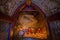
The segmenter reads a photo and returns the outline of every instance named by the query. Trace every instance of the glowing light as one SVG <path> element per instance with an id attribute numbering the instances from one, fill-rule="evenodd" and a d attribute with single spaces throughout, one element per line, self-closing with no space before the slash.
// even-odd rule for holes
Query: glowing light
<path id="1" fill-rule="evenodd" d="M 26 0 L 26 3 L 29 7 L 31 3 L 31 0 Z"/>
<path id="2" fill-rule="evenodd" d="M 11 38 L 13 35 L 13 29 L 10 33 Z"/>

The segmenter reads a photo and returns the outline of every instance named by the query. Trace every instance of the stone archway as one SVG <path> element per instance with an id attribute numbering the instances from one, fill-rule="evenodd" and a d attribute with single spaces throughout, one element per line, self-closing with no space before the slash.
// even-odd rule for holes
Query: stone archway
<path id="1" fill-rule="evenodd" d="M 19 28 L 18 25 L 20 25 L 20 24 L 15 24 L 18 23 L 16 21 L 20 22 L 18 20 L 19 20 L 19 18 L 22 18 L 23 17 L 23 15 L 25 15 L 26 16 L 26 14 L 24 14 L 22 15 L 22 14 L 18 14 L 23 12 L 25 12 L 29 14 L 31 12 L 34 11 L 34 13 L 35 13 L 35 11 L 38 13 L 38 17 L 37 17 L 39 21 L 38 22 L 40 22 L 40 24 L 39 25 L 40 27 L 37 28 L 43 27 L 42 29 L 43 29 L 43 37 L 45 35 L 45 37 L 42 38 L 39 36 L 40 39 L 47 39 L 47 37 L 49 35 L 49 31 L 48 31 L 48 25 L 47 25 L 47 21 L 43 13 L 38 7 L 36 6 L 33 8 L 34 10 L 31 9 L 31 10 L 28 10 L 29 8 L 34 6 L 33 4 L 31 6 L 29 5 L 29 6 L 26 5 L 26 4 L 24 4 L 15 11 L 15 14 L 13 18 L 15 17 L 14 27 L 12 29 L 13 30 L 13 35 L 16 29 L 16 33 L 18 33 L 17 30 L 19 30 Z M 27 10 L 23 10 L 24 8 L 28 7 L 28 9 Z M 27 36 L 25 35 L 25 37 L 32 37 L 33 38 L 32 36 Z M 44 34 L 44 30 L 45 30 L 46 35 Z M 29 17 L 29 16 L 33 16 L 33 15 L 27 15 Z M 34 38 L 37 38 L 37 36 L 35 37 Z M 37 14 L 34 15 L 37 16 Z M 13 37 L 16 36 L 14 35 Z M 21 15 L 22 17 L 20 17 Z M 22 23 L 23 21 L 21 21 Z M 16 25 L 17 27 L 15 27 Z M 15 29 L 14 31 L 13 29 Z M 34 35 L 36 35 L 35 33 Z M 32 24 L 30 23 L 30 24 Z M 18 38 L 16 37 L 16 38 Z M 29 13 L 28 13 L 29 12 Z M 19 16 L 19 17 L 18 16 Z M 32 18 L 32 17 L 31 17 Z M 18 19 L 17 19 L 18 18 Z M 20 19 L 21 20 L 21 19 Z M 33 22 L 34 22 L 34 21 Z M 28 25 L 29 26 L 29 25 Z M 29 27 L 30 28 L 30 27 Z M 44 28 L 44 29 L 43 28 Z M 38 30 L 38 29 L 37 30 Z M 33 34 L 32 34 L 33 35 Z M 17 35 L 18 36 L 18 35 Z M 46 37 L 46 38 L 45 37 Z M 14 39 L 14 38 L 13 39 Z"/>

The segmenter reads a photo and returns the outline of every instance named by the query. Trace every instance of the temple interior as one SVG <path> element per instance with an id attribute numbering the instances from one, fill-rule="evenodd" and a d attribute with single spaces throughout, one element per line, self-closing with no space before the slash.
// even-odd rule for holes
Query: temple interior
<path id="1" fill-rule="evenodd" d="M 60 40 L 60 0 L 0 0 L 0 40 Z"/>

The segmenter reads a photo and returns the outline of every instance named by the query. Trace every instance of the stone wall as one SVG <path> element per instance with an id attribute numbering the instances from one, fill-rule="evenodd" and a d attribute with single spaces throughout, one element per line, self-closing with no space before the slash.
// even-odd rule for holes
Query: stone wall
<path id="1" fill-rule="evenodd" d="M 12 26 L 11 25 L 9 22 L 1 21 L 0 22 L 0 40 L 8 40 L 9 32 L 10 28 L 8 28 Z"/>
<path id="2" fill-rule="evenodd" d="M 57 9 L 59 5 L 58 4 L 56 1 L 52 1 L 52 0 L 32 0 L 32 3 L 36 4 L 39 8 L 42 9 L 42 10 L 45 13 L 46 16 L 50 16 L 54 14 L 57 12 Z M 0 5 L 0 10 L 2 10 L 2 12 L 10 16 L 12 16 L 14 12 L 16 10 L 18 6 L 19 6 L 24 3 L 26 0 L 8 0 L 5 4 L 3 0 L 2 3 L 0 3 L 1 5 Z M 4 4 L 2 4 L 3 2 Z M 2 6 L 2 7 L 1 7 Z"/>
<path id="3" fill-rule="evenodd" d="M 52 37 L 53 40 L 60 40 L 60 21 L 52 21 L 54 22 L 50 22 L 50 26 Z"/>

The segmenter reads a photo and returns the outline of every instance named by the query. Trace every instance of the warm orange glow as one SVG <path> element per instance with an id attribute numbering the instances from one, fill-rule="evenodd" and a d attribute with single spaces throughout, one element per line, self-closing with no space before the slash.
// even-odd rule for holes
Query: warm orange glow
<path id="1" fill-rule="evenodd" d="M 28 15 L 28 14 L 23 14 L 21 16 L 19 16 L 19 19 L 18 19 L 19 25 L 16 28 L 15 30 L 16 30 L 16 34 L 17 36 L 23 36 L 23 37 L 40 38 L 40 39 L 47 39 L 48 36 L 48 31 L 47 31 L 47 23 L 46 20 L 42 18 L 43 19 L 39 18 L 39 20 L 32 15 Z M 41 20 L 40 19 L 41 19 Z M 39 20 L 40 20 L 40 21 Z M 12 34 L 12 33 L 11 33 Z M 20 35 L 21 34 L 21 35 Z"/>
<path id="2" fill-rule="evenodd" d="M 10 33 L 11 38 L 13 35 L 13 29 Z"/>
<path id="3" fill-rule="evenodd" d="M 27 33 L 29 34 L 25 33 L 24 36 L 24 37 L 28 37 L 37 38 L 46 39 L 47 37 L 47 32 L 48 31 L 44 30 L 40 33 Z"/>
<path id="4" fill-rule="evenodd" d="M 46 30 L 45 26 L 41 31 L 40 27 L 36 32 L 37 33 L 34 33 L 34 29 L 33 28 L 27 29 L 28 31 L 27 33 L 26 31 L 23 37 L 27 37 L 38 38 L 43 39 L 47 39 L 48 33 Z M 18 27 L 17 30 L 18 33 L 20 31 L 23 30 L 22 28 Z M 13 35 L 13 31 L 11 31 L 11 37 Z"/>
<path id="5" fill-rule="evenodd" d="M 29 5 L 31 4 L 31 0 L 26 0 L 26 4 Z"/>

